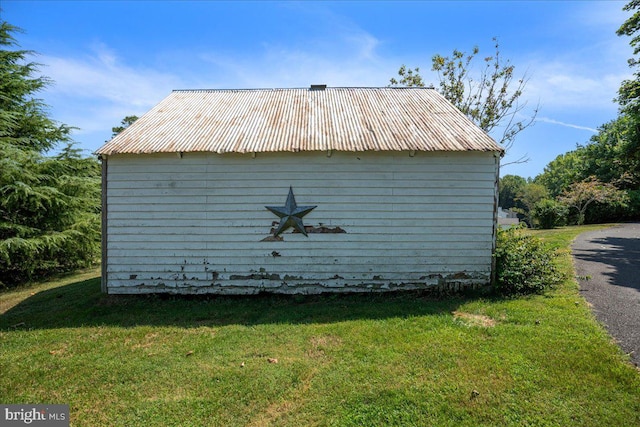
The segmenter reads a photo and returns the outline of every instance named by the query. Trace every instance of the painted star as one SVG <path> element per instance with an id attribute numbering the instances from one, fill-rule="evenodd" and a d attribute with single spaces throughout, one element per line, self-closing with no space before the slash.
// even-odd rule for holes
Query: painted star
<path id="1" fill-rule="evenodd" d="M 280 222 L 273 236 L 277 236 L 287 229 L 291 227 L 303 234 L 307 237 L 307 234 L 302 219 L 306 215 L 318 206 L 297 206 L 291 186 L 289 192 L 285 205 L 281 207 L 265 206 L 265 208 L 269 210 L 279 217 L 280 217 Z"/>

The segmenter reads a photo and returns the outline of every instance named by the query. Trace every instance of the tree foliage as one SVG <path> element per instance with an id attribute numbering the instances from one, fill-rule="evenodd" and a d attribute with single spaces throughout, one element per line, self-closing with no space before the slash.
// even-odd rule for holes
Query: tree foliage
<path id="1" fill-rule="evenodd" d="M 514 74 L 515 66 L 501 56 L 498 40 L 494 38 L 495 54 L 482 59 L 482 64 L 479 76 L 473 73 L 476 59 L 480 48 L 474 47 L 471 54 L 455 49 L 450 57 L 437 54 L 432 57 L 432 71 L 436 71 L 439 79 L 439 92 L 472 121 L 485 131 L 495 135 L 498 130 L 500 131 L 496 139 L 507 150 L 512 146 L 517 135 L 522 131 L 533 124 L 537 113 L 537 108 L 529 119 L 519 120 L 520 115 L 527 103 L 519 103 L 527 82 L 527 77 L 516 78 Z M 400 80 L 394 78 L 390 80 L 391 85 L 424 87 L 424 83 L 418 68 L 412 69 L 402 65 L 398 72 Z"/>
<path id="2" fill-rule="evenodd" d="M 636 68 L 633 79 L 624 80 L 619 88 L 617 100 L 621 106 L 623 111 L 637 116 L 640 112 L 640 71 L 636 70 L 640 64 L 639 60 L 635 58 L 632 58 L 627 61 L 631 68 Z M 633 12 L 632 16 L 623 23 L 617 31 L 618 36 L 631 36 L 630 44 L 633 48 L 634 55 L 640 54 L 640 0 L 632 0 L 624 6 L 623 10 Z"/>
<path id="3" fill-rule="evenodd" d="M 639 71 L 640 61 L 636 58 L 629 58 L 628 65 L 635 70 L 632 79 L 623 80 L 619 89 L 617 100 L 620 105 L 621 117 L 625 117 L 625 122 L 627 131 L 625 136 L 626 146 L 625 155 L 630 161 L 632 169 L 628 169 L 634 176 L 629 177 L 635 181 L 635 185 L 629 186 L 635 190 L 640 190 L 640 149 L 640 69 Z M 634 55 L 640 54 L 640 0 L 632 0 L 624 6 L 623 10 L 633 12 L 632 16 L 627 19 L 616 32 L 620 36 L 631 36 L 630 45 L 632 46 Z"/>
<path id="4" fill-rule="evenodd" d="M 546 229 L 551 229 L 557 226 L 563 225 L 565 222 L 567 214 L 567 207 L 563 204 L 553 199 L 546 198 L 548 199 L 543 199 L 536 203 L 531 213 L 532 217 L 536 222 L 539 228 Z"/>
<path id="5" fill-rule="evenodd" d="M 593 202 L 604 203 L 611 205 L 622 204 L 626 203 L 627 199 L 626 193 L 617 189 L 612 183 L 603 183 L 593 176 L 586 180 L 571 184 L 567 190 L 558 199 L 568 206 L 577 210 L 578 214 L 578 225 L 583 225 L 587 209 Z"/>
<path id="6" fill-rule="evenodd" d="M 581 151 L 577 150 L 565 153 L 558 156 L 545 167 L 543 173 L 536 177 L 536 181 L 547 188 L 551 197 L 557 198 L 560 195 L 573 183 L 584 179 L 582 168 Z"/>
<path id="7" fill-rule="evenodd" d="M 640 152 L 638 142 L 640 137 L 637 120 L 630 115 L 623 113 L 616 119 L 600 127 L 598 134 L 592 137 L 590 143 L 582 149 L 582 177 L 596 176 L 601 181 L 611 183 L 621 189 L 636 189 L 640 187 Z"/>
<path id="8" fill-rule="evenodd" d="M 425 87 L 424 82 L 420 74 L 420 70 L 417 66 L 415 69 L 409 69 L 403 64 L 399 69 L 398 73 L 400 80 L 393 78 L 390 79 L 390 84 L 393 86 L 418 87 Z"/>
<path id="9" fill-rule="evenodd" d="M 524 189 L 527 185 L 527 180 L 521 176 L 513 175 L 506 175 L 501 177 L 499 183 L 499 206 L 505 209 L 519 208 L 521 209 L 525 207 L 519 201 L 519 199 L 523 193 Z"/>
<path id="10" fill-rule="evenodd" d="M 34 77 L 38 65 L 25 60 L 32 53 L 24 50 L 10 50 L 18 45 L 12 34 L 20 30 L 2 21 L 0 28 L 0 285 L 10 286 L 53 273 L 72 269 L 95 262 L 99 252 L 100 226 L 100 172 L 97 160 L 83 157 L 71 144 L 70 127 L 56 123 L 46 115 L 46 105 L 34 95 L 51 83 L 46 77 Z M 43 154 L 59 145 L 64 143 L 64 147 L 55 157 L 47 157 Z"/>
<path id="11" fill-rule="evenodd" d="M 548 191 L 544 186 L 536 183 L 528 182 L 526 186 L 525 185 L 516 199 L 516 201 L 523 207 L 519 209 L 514 209 L 518 212 L 524 214 L 524 220 L 528 225 L 533 227 L 535 224 L 533 215 L 533 211 L 537 203 L 544 199 L 548 198 Z"/>
<path id="12" fill-rule="evenodd" d="M 70 142 L 70 127 L 57 124 L 45 115 L 46 105 L 33 95 L 50 84 L 50 80 L 45 77 L 33 77 L 39 64 L 32 62 L 25 62 L 25 58 L 34 52 L 24 50 L 10 50 L 16 46 L 16 41 L 12 34 L 21 31 L 3 20 L 0 24 L 0 140 L 20 147 L 33 149 L 37 151 L 49 150 L 61 142 Z"/>
<path id="13" fill-rule="evenodd" d="M 130 115 L 123 118 L 121 122 L 120 126 L 112 127 L 112 138 L 116 136 L 127 128 L 136 121 L 139 117 L 134 115 Z"/>

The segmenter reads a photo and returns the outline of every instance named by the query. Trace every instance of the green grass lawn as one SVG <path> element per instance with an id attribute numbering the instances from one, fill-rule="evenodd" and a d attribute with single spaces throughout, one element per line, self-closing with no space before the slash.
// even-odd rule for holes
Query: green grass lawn
<path id="1" fill-rule="evenodd" d="M 511 300 L 470 295 L 441 300 L 417 294 L 225 297 L 108 296 L 101 294 L 97 271 L 0 294 L 0 403 L 69 403 L 72 426 L 428 426 L 640 426 L 640 375 L 594 319 L 573 278 L 547 294 Z M 559 263 L 570 272 L 569 242 L 588 227 L 570 227 L 537 233 L 560 250 Z"/>

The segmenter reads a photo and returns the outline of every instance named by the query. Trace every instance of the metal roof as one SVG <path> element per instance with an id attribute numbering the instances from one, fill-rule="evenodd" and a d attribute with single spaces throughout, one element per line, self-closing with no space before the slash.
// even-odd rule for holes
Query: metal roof
<path id="1" fill-rule="evenodd" d="M 97 154 L 180 152 L 210 152 L 223 153 L 321 151 L 485 151 L 502 152 L 503 148 L 474 124 L 433 88 L 325 88 L 316 86 L 309 89 L 190 90 L 174 91 L 152 109 L 98 150 Z"/>

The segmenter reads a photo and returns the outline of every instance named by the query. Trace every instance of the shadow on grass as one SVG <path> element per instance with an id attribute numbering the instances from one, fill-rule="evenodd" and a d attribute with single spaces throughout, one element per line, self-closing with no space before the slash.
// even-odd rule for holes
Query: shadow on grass
<path id="1" fill-rule="evenodd" d="M 100 278 L 95 278 L 39 292 L 27 298 L 0 316 L 0 330 L 70 328 L 88 326 L 110 326 L 131 327 L 143 325 L 156 326 L 174 326 L 188 328 L 202 326 L 220 326 L 234 324 L 249 325 L 285 323 L 296 324 L 331 323 L 364 319 L 379 319 L 443 314 L 450 313 L 463 303 L 479 297 L 473 294 L 438 297 L 428 293 L 412 292 L 352 294 L 329 294 L 306 296 L 295 296 L 264 294 L 252 296 L 230 296 L 106 295 L 100 292 Z"/>

